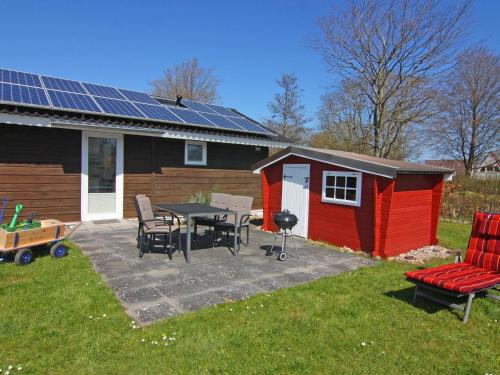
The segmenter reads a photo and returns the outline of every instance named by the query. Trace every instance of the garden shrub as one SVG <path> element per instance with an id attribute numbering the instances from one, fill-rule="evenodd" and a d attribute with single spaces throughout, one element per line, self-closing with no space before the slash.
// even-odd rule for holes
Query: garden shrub
<path id="1" fill-rule="evenodd" d="M 441 215 L 443 219 L 458 222 L 471 222 L 475 211 L 500 212 L 500 180 L 496 179 L 481 179 L 469 178 L 464 176 L 456 178 L 450 182 L 446 182 L 443 191 Z"/>

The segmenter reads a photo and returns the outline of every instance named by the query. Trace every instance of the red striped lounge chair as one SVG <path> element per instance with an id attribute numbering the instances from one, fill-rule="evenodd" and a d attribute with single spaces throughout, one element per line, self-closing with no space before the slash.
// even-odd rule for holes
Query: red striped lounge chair
<path id="1" fill-rule="evenodd" d="M 471 234 L 464 262 L 459 257 L 458 262 L 421 270 L 406 272 L 407 280 L 416 284 L 413 300 L 414 305 L 418 295 L 433 301 L 464 312 L 463 322 L 467 323 L 473 300 L 476 296 L 484 296 L 496 300 L 500 300 L 500 295 L 486 293 L 490 289 L 498 289 L 500 282 L 500 214 L 496 213 L 476 212 L 474 218 Z M 466 307 L 454 303 L 450 303 L 428 293 L 439 294 L 454 297 L 468 297 Z"/>

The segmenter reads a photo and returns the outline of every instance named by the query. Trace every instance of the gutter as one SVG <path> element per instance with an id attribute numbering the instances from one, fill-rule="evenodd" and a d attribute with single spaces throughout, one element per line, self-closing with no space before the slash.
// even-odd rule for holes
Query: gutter
<path id="1" fill-rule="evenodd" d="M 289 143 L 282 142 L 265 139 L 248 138 L 229 135 L 222 135 L 199 133 L 186 131 L 140 128 L 123 125 L 80 123 L 76 121 L 67 121 L 55 120 L 48 118 L 4 113 L 0 113 L 0 123 L 29 126 L 66 129 L 77 130 L 89 130 L 110 133 L 114 133 L 153 137 L 190 140 L 194 140 L 210 142 L 236 144 L 254 146 L 281 148 L 289 147 Z"/>

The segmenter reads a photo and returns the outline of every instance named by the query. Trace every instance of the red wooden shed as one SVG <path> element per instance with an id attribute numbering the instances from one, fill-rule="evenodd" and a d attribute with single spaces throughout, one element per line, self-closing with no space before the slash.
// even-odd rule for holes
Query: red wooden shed
<path id="1" fill-rule="evenodd" d="M 307 238 L 367 252 L 373 256 L 390 257 L 430 244 L 437 244 L 437 227 L 444 179 L 450 178 L 454 172 L 452 169 L 380 158 L 348 152 L 295 146 L 290 146 L 254 165 L 254 173 L 262 173 L 262 192 L 264 220 L 263 229 L 273 231 L 278 230 L 273 221 L 274 214 L 286 208 L 299 217 L 299 222 L 294 229 L 294 234 Z"/>

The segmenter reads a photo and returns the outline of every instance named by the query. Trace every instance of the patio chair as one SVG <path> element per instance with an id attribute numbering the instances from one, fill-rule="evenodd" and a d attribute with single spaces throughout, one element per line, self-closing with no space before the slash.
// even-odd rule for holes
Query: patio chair
<path id="1" fill-rule="evenodd" d="M 426 298 L 435 302 L 464 312 L 463 322 L 467 323 L 473 300 L 477 296 L 483 296 L 499 301 L 500 295 L 486 293 L 490 289 L 498 289 L 500 282 L 500 214 L 495 214 L 483 212 L 476 212 L 474 218 L 471 234 L 464 262 L 457 256 L 458 262 L 421 270 L 406 272 L 407 280 L 416 285 L 413 300 L 414 305 L 418 296 Z M 426 292 L 428 291 L 452 297 L 467 297 L 467 302 L 465 307 L 454 303 L 450 303 Z"/>
<path id="2" fill-rule="evenodd" d="M 163 221 L 158 220 L 153 211 L 150 199 L 144 195 L 139 195 L 134 198 L 139 222 L 139 242 L 138 240 L 139 257 L 142 258 L 144 244 L 147 243 L 148 248 L 148 252 L 151 252 L 152 246 L 157 240 L 157 236 L 162 237 L 164 250 L 168 250 L 169 259 L 172 260 L 172 251 L 173 243 L 172 238 L 174 234 L 177 234 L 179 248 L 181 251 L 181 230 L 180 219 L 174 215 L 173 215 L 167 219 L 165 216 Z"/>
<path id="3" fill-rule="evenodd" d="M 214 243 L 216 243 L 218 238 L 218 233 L 226 234 L 228 239 L 230 233 L 234 233 L 234 235 L 238 236 L 238 253 L 240 249 L 241 235 L 242 228 L 246 228 L 246 241 L 245 246 L 248 246 L 249 242 L 249 222 L 251 214 L 251 209 L 253 202 L 253 197 L 243 196 L 231 196 L 229 210 L 239 212 L 239 218 L 238 229 L 236 232 L 235 227 L 234 217 L 232 214 L 228 214 L 225 221 L 216 223 L 214 227 L 215 235 L 215 239 Z"/>
<path id="4" fill-rule="evenodd" d="M 148 211 L 149 209 L 154 212 L 153 213 L 154 218 L 157 220 L 157 225 L 167 225 L 173 223 L 173 218 L 170 216 L 165 215 L 162 213 L 153 211 L 152 205 L 151 206 L 151 201 L 149 199 L 149 206 Z M 144 194 L 139 194 L 134 197 L 134 203 L 139 223 L 138 228 L 137 241 L 137 245 L 139 248 L 139 244 L 141 233 L 141 222 L 140 211 L 138 207 L 138 198 L 143 197 L 148 197 Z"/>
<path id="5" fill-rule="evenodd" d="M 197 226 L 205 226 L 209 227 L 209 230 L 214 227 L 216 223 L 226 220 L 226 216 L 222 217 L 216 216 L 206 216 L 202 217 L 194 217 L 194 234 L 193 236 L 196 240 L 197 232 Z M 211 206 L 224 209 L 228 209 L 231 199 L 231 195 L 227 194 L 219 193 L 211 193 L 210 207 Z"/>

